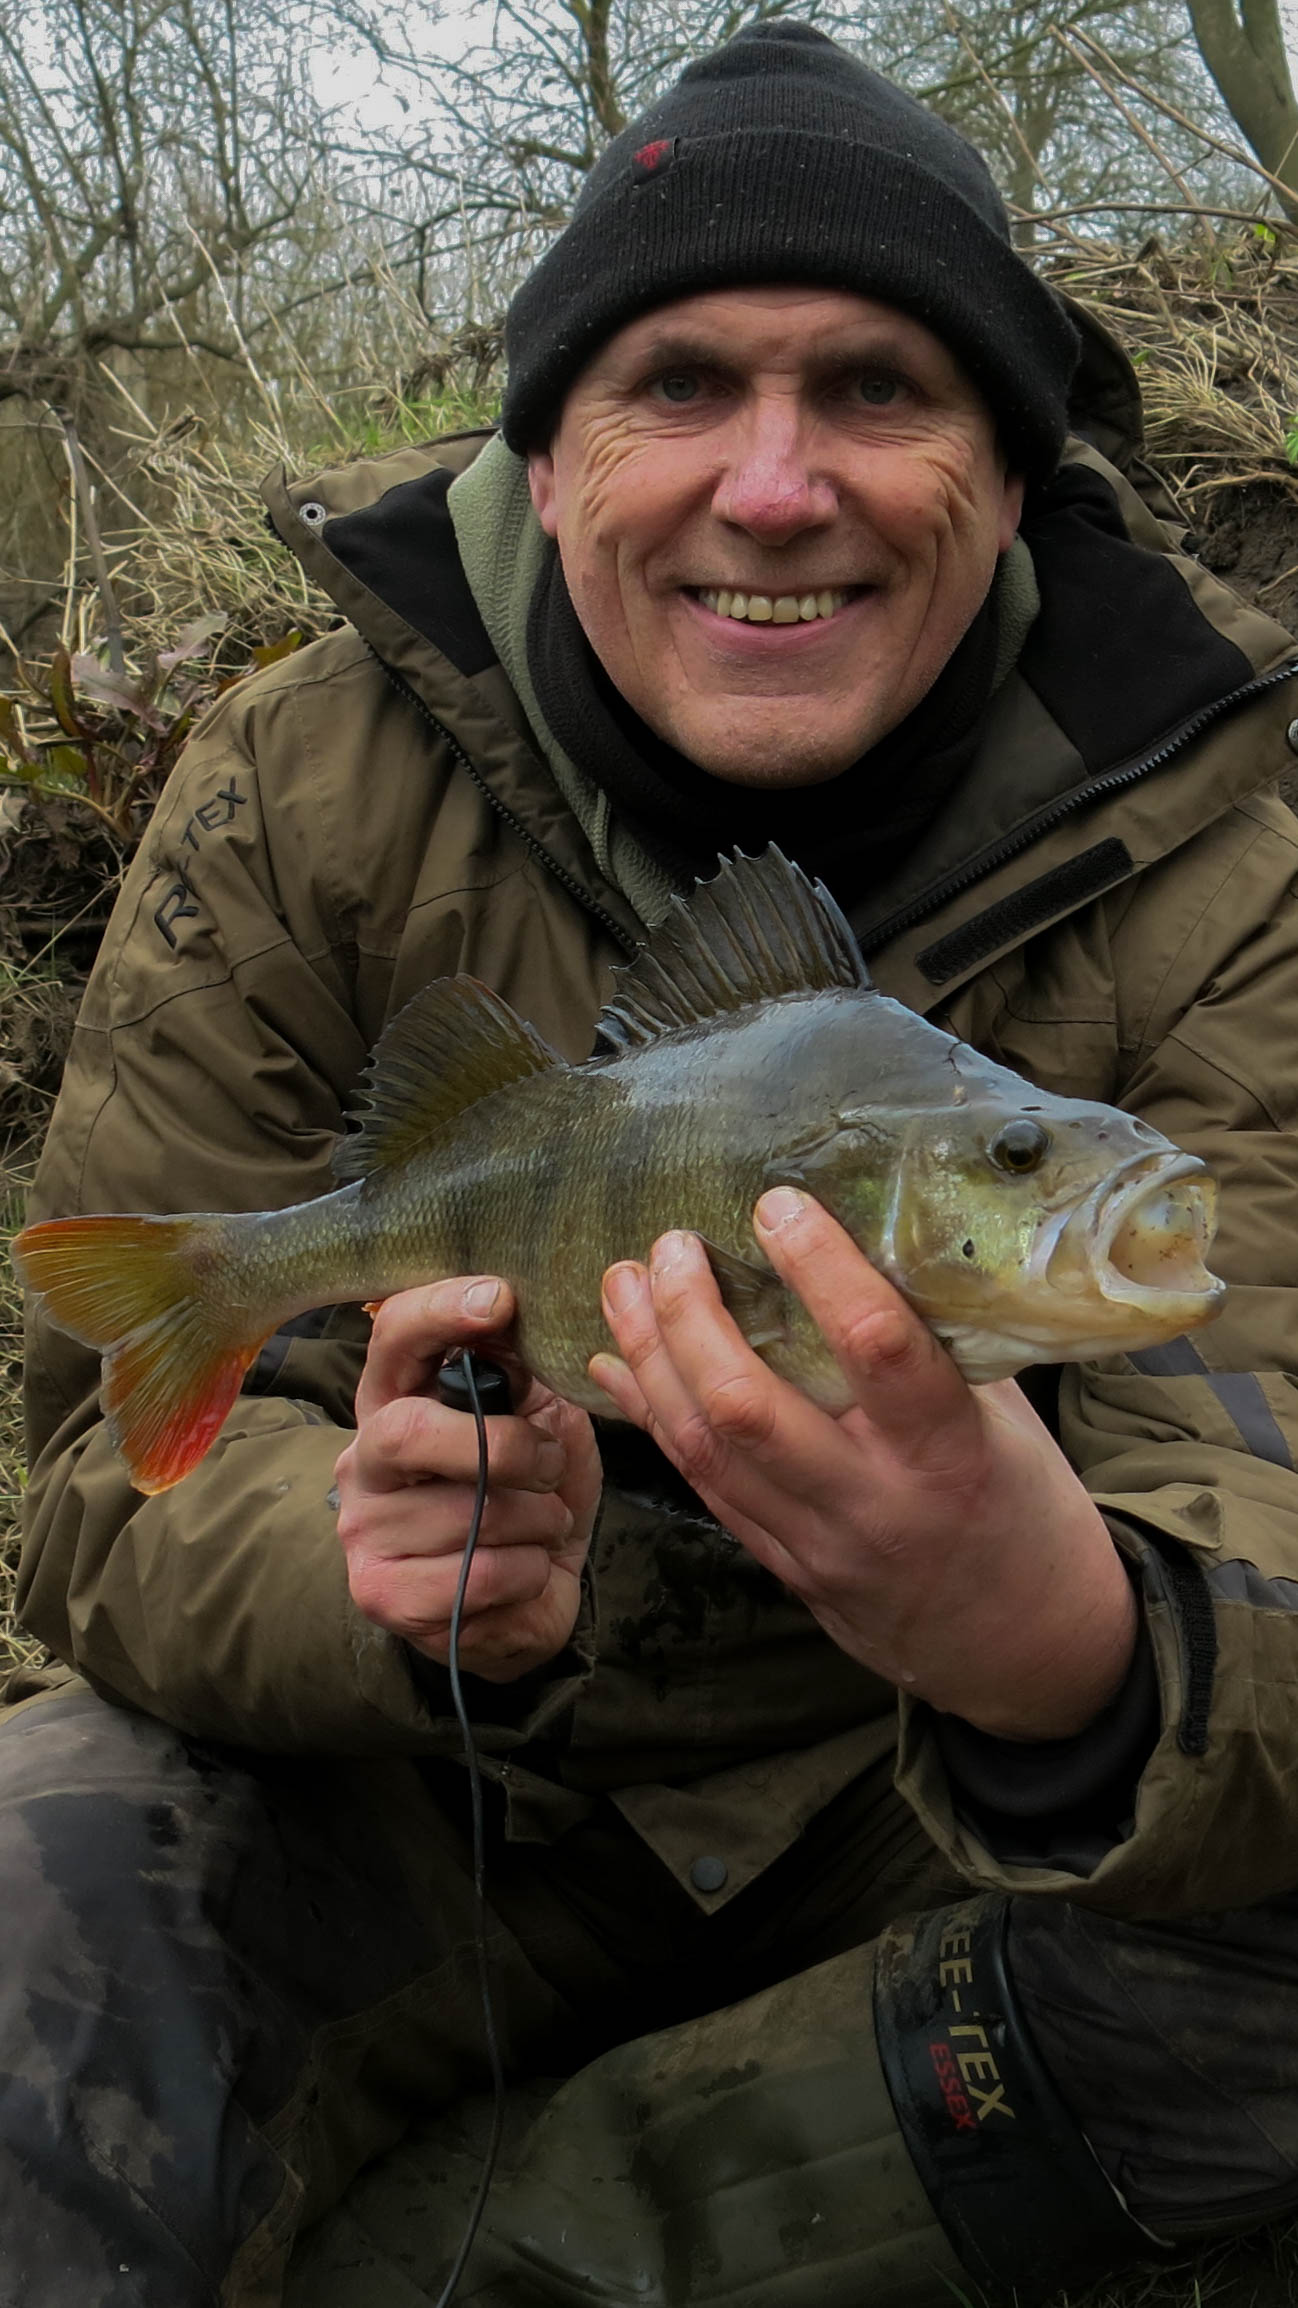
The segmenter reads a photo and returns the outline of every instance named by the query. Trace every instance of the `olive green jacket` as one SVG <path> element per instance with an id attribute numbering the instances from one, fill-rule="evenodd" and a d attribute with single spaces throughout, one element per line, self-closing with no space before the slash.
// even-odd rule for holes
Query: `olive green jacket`
<path id="1" fill-rule="evenodd" d="M 854 921 L 880 986 L 1053 1091 L 1122 1102 L 1212 1163 L 1223 1185 L 1217 1266 L 1232 1286 L 1225 1314 L 1194 1341 L 1064 1372 L 1059 1433 L 1137 1569 L 1157 1668 L 1163 1723 L 1129 1825 L 1093 1865 L 996 1859 L 960 1810 L 926 1707 L 901 1709 L 899 1782 L 932 1836 L 972 1883 L 1062 1893 L 1141 1915 L 1234 1904 L 1298 1881 L 1298 1005 L 1298 827 L 1267 788 L 1290 766 L 1298 698 L 1288 638 L 1187 559 L 1126 478 L 1081 440 L 1051 498 L 1051 579 L 1019 663 L 998 692 L 975 768 L 899 878 Z M 221 699 L 192 737 L 129 873 L 88 992 L 34 1196 L 34 1211 L 260 1209 L 328 1190 L 330 1149 L 384 1021 L 432 976 L 466 970 L 494 987 L 573 1060 L 586 1056 L 612 966 L 643 932 L 626 896 L 602 867 L 467 595 L 440 592 L 420 539 L 447 536 L 446 483 L 482 445 L 476 438 L 418 448 L 269 490 L 273 522 L 350 622 Z M 354 1307 L 269 1349 L 205 1463 L 175 1491 L 141 1500 L 111 1454 L 98 1411 L 94 1358 L 37 1320 L 28 1365 L 32 1475 L 19 1602 L 28 1625 L 103 1692 L 197 1733 L 271 1750 L 454 1756 L 459 1747 L 440 1678 L 352 1607 L 328 1497 L 368 1327 Z M 480 1687 L 481 1741 L 517 1837 L 548 1839 L 608 1793 L 704 1910 L 724 1904 L 792 1843 L 804 1822 L 898 1741 L 897 1694 L 833 1647 L 807 1612 L 707 1518 L 609 1481 L 584 1617 L 564 1657 L 506 1692 Z M 687 1871 L 701 1849 L 727 1858 L 725 1887 L 700 1893 Z"/>

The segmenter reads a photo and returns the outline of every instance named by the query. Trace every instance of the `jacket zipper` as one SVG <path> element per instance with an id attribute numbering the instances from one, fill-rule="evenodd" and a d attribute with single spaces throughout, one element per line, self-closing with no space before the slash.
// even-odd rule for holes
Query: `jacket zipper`
<path id="1" fill-rule="evenodd" d="M 367 640 L 365 646 L 399 694 L 411 702 L 429 725 L 436 731 L 493 809 L 551 874 L 598 920 L 628 957 L 638 950 L 637 944 L 571 873 L 559 863 L 495 794 L 460 743 L 431 710 L 415 689 L 383 659 Z"/>
<path id="2" fill-rule="evenodd" d="M 863 954 L 870 955 L 1019 854 L 1074 811 L 1107 794 L 1132 784 L 1167 762 L 1211 724 L 1294 676 L 1298 669 L 1297 658 L 1201 708 L 1175 734 L 1141 760 L 1102 774 L 1089 784 L 1043 809 L 986 853 L 973 865 L 960 869 L 947 880 L 858 940 Z"/>

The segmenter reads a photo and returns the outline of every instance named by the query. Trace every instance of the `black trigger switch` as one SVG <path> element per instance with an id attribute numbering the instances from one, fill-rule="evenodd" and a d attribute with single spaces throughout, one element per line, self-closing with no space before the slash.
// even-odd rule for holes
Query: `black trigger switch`
<path id="1" fill-rule="evenodd" d="M 483 1416 L 508 1415 L 513 1407 L 508 1375 L 499 1366 L 475 1355 L 472 1359 L 472 1372 Z M 436 1398 L 443 1406 L 471 1414 L 473 1408 L 465 1365 L 470 1358 L 463 1352 L 457 1352 L 442 1364 L 436 1383 Z"/>

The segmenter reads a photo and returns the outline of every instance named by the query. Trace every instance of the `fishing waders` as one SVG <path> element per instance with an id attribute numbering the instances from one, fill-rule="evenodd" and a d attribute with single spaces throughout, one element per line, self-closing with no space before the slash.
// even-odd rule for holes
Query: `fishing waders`
<path id="1" fill-rule="evenodd" d="M 984 1897 L 892 1925 L 880 1938 L 726 2009 L 611 2050 L 562 2086 L 533 2128 L 517 2169 L 500 2182 L 457 2297 L 468 2308 L 642 2304 L 646 2308 L 939 2308 L 973 2284 L 1031 2299 L 1161 2253 L 1160 2243 L 1126 2213 L 1041 2063 L 1018 2008 L 1005 1962 L 1006 1901 Z"/>

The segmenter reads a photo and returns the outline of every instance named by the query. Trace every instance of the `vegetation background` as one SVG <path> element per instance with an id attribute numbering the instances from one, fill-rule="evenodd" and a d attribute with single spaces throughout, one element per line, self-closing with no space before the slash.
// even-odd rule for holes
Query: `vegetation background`
<path id="1" fill-rule="evenodd" d="M 831 0 L 506 0 L 469 9 L 371 0 L 0 0 L 0 1223 L 16 1227 L 83 984 L 123 869 L 194 714 L 222 687 L 319 632 L 333 613 L 264 528 L 255 484 L 275 462 L 300 471 L 490 419 L 500 392 L 500 319 L 512 286 L 562 223 L 604 142 L 689 60 L 751 21 L 785 15 L 816 22 L 963 127 L 993 163 L 1026 257 L 1106 319 L 1136 361 L 1147 408 L 1147 447 L 1206 563 L 1298 631 L 1298 116 L 1282 0 L 875 0 L 869 12 Z M 1125 2288 L 1122 2306 L 1298 2301 L 1296 2236 L 1272 2232 Z M 35 1654 L 12 1610 L 22 1473 L 17 1292 L 0 1258 L 0 1666 Z"/>

